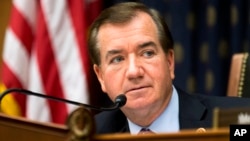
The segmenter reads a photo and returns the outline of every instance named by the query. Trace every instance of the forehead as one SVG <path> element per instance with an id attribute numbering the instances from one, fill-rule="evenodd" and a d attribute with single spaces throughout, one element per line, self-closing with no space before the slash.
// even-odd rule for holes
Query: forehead
<path id="1" fill-rule="evenodd" d="M 113 45 L 115 41 L 121 42 L 122 39 L 130 39 L 130 37 L 133 38 L 137 36 L 143 36 L 154 37 L 158 37 L 157 34 L 157 29 L 156 25 L 153 20 L 149 15 L 145 13 L 140 12 L 138 13 L 137 13 L 135 17 L 132 18 L 129 22 L 123 23 L 106 23 L 99 28 L 97 39 L 99 46 L 101 47 L 105 44 L 112 42 Z"/>

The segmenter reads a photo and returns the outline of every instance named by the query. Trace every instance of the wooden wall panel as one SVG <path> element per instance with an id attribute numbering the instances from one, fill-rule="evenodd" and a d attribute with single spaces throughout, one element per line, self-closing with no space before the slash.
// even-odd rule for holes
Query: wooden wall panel
<path id="1" fill-rule="evenodd" d="M 10 13 L 12 1 L 10 0 L 0 0 L 0 55 L 1 53 L 0 62 L 1 65 L 2 61 L 2 53 L 4 38 L 7 25 L 8 25 Z M 0 68 L 1 70 L 1 66 L 0 64 Z"/>

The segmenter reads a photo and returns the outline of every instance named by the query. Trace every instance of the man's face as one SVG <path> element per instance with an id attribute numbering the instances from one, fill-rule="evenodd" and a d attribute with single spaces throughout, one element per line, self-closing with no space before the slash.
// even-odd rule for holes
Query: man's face
<path id="1" fill-rule="evenodd" d="M 127 98 L 127 102 L 123 109 L 128 110 L 132 109 L 137 110 L 148 108 L 152 106 L 160 106 L 172 92 L 172 79 L 174 79 L 174 54 L 172 49 L 165 55 L 159 41 L 156 26 L 150 16 L 140 12 L 133 20 L 125 24 L 106 24 L 100 27 L 98 38 L 98 44 L 100 47 L 100 56 L 101 62 L 100 66 L 94 65 L 94 69 L 100 83 L 103 91 L 107 93 L 112 100 L 120 94 L 125 94 Z"/>

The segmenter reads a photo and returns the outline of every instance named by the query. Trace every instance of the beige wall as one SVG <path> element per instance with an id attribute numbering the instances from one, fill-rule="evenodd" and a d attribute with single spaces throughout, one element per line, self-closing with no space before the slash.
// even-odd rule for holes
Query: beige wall
<path id="1" fill-rule="evenodd" d="M 0 0 L 0 54 L 2 54 L 3 42 L 6 28 L 8 24 L 9 20 L 10 11 L 11 7 L 11 2 L 13 1 L 9 0 Z M 0 62 L 2 62 L 2 57 L 0 57 Z"/>

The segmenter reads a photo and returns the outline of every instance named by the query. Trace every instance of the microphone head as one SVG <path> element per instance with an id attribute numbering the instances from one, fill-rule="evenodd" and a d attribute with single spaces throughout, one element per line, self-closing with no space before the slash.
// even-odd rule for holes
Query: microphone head
<path id="1" fill-rule="evenodd" d="M 121 94 L 117 96 L 115 100 L 115 104 L 118 104 L 118 107 L 121 107 L 125 105 L 127 100 L 126 96 L 123 94 Z"/>

